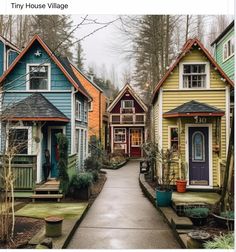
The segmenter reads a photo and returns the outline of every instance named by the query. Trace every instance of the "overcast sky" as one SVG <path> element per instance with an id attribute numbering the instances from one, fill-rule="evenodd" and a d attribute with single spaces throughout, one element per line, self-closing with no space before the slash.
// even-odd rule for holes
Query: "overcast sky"
<path id="1" fill-rule="evenodd" d="M 121 48 L 120 38 L 120 34 L 115 24 L 110 24 L 110 25 L 98 31 L 92 35 L 88 37 L 81 42 L 82 47 L 84 51 L 85 64 L 86 70 L 90 66 L 96 64 L 97 70 L 102 73 L 102 68 L 106 68 L 109 77 L 112 67 L 117 74 L 116 84 L 120 89 L 123 85 L 122 80 L 122 74 L 125 69 L 129 68 L 129 62 L 124 59 L 124 55 L 120 54 Z M 90 33 L 102 25 L 86 25 L 76 31 L 75 34 L 76 37 L 80 38 L 85 35 Z M 95 19 L 99 22 L 109 22 L 118 18 L 118 16 L 114 15 L 89 15 L 88 18 Z M 75 24 L 78 24 L 81 20 L 82 15 L 72 15 L 72 18 Z"/>

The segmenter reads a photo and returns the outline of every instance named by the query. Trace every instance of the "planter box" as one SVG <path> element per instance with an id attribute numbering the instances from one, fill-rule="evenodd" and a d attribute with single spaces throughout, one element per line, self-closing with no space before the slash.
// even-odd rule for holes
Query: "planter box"
<path id="1" fill-rule="evenodd" d="M 91 192 L 91 186 L 89 186 L 89 187 L 77 189 L 74 190 L 73 197 L 76 199 L 84 200 L 88 200 L 90 198 Z"/>

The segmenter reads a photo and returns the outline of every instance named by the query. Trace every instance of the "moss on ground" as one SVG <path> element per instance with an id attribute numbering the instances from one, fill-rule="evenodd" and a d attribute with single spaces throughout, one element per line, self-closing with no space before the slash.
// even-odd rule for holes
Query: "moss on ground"
<path id="1" fill-rule="evenodd" d="M 71 219 L 76 218 L 76 219 L 82 215 L 86 208 L 88 204 L 89 203 L 30 203 L 25 206 L 16 212 L 16 216 L 20 216 L 27 217 L 43 219 L 46 217 L 51 216 L 59 216 L 64 218 L 65 219 Z"/>

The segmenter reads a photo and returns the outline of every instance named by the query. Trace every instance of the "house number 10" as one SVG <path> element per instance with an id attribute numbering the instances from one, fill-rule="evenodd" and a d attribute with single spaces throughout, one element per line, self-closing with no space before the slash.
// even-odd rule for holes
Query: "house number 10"
<path id="1" fill-rule="evenodd" d="M 195 122 L 196 123 L 206 123 L 207 122 L 207 118 L 205 117 L 200 117 L 196 116 L 195 118 L 194 116 Z"/>

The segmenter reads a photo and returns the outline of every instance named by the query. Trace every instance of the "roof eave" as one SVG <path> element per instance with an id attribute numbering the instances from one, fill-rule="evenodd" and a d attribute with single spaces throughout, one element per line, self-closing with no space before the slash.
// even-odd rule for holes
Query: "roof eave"
<path id="1" fill-rule="evenodd" d="M 223 112 L 191 112 L 187 113 L 169 113 L 163 114 L 163 118 L 171 118 L 186 117 L 201 116 L 214 117 L 218 117 L 218 116 L 220 117 L 225 115 L 225 113 Z"/>

